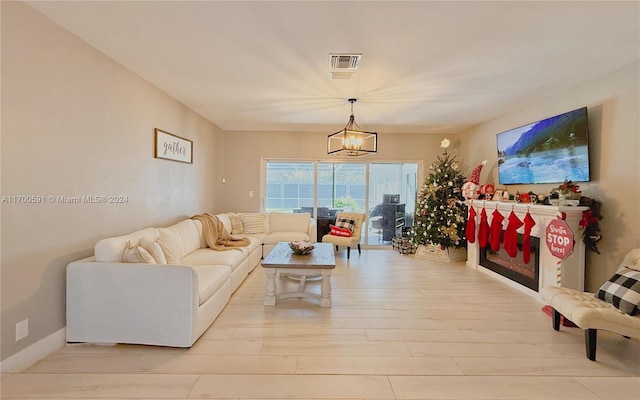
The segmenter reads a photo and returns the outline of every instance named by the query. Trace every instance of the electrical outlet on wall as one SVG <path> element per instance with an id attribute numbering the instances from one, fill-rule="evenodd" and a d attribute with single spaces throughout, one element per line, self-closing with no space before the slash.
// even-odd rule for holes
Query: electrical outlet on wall
<path id="1" fill-rule="evenodd" d="M 28 336 L 29 332 L 29 321 L 30 320 L 26 319 L 16 324 L 16 339 L 14 340 L 18 341 Z"/>

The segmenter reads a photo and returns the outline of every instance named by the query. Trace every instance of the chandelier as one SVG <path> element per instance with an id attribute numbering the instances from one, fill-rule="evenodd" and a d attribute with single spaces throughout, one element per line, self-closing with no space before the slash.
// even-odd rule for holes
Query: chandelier
<path id="1" fill-rule="evenodd" d="M 354 98 L 347 99 L 351 105 L 351 113 L 349 121 L 345 127 L 339 131 L 328 136 L 328 141 L 327 146 L 328 150 L 328 154 L 342 154 L 350 156 L 360 156 L 377 152 L 377 133 L 364 131 L 359 127 L 355 121 L 353 110 L 353 104 L 358 100 Z"/>

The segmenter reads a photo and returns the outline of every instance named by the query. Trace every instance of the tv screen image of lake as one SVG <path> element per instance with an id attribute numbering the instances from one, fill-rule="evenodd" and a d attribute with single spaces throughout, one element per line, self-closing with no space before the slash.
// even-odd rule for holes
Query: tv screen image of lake
<path id="1" fill-rule="evenodd" d="M 503 157 L 504 162 L 499 165 L 500 179 L 500 183 L 504 184 L 551 183 L 557 183 L 565 180 L 570 180 L 576 182 L 582 182 L 589 181 L 589 173 L 588 146 L 584 145 L 573 148 L 568 148 L 532 153 L 526 156 L 515 155 Z"/>

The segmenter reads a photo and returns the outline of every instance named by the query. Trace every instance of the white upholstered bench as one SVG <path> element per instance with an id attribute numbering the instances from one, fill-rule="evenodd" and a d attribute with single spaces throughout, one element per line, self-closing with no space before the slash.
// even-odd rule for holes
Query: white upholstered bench
<path id="1" fill-rule="evenodd" d="M 623 312 L 609 303 L 595 297 L 594 293 L 582 292 L 576 290 L 560 287 L 546 287 L 541 292 L 542 299 L 553 308 L 552 322 L 554 330 L 558 331 L 560 327 L 560 316 L 563 316 L 585 331 L 585 345 L 587 358 L 595 362 L 596 352 L 597 330 L 605 330 L 620 334 L 626 338 L 640 338 L 640 315 L 630 315 Z M 619 271 L 624 267 L 640 271 L 640 249 L 634 249 L 627 254 L 620 266 Z"/>

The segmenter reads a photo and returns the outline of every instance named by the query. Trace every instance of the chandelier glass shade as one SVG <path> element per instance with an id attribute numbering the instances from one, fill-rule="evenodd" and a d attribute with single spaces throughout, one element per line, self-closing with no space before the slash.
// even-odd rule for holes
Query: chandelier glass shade
<path id="1" fill-rule="evenodd" d="M 339 131 L 328 136 L 327 149 L 328 154 L 341 154 L 349 156 L 360 156 L 377 152 L 377 132 L 370 132 L 362 130 L 355 121 L 353 110 L 353 104 L 358 100 L 353 98 L 348 100 L 351 104 L 351 114 L 347 125 Z"/>

